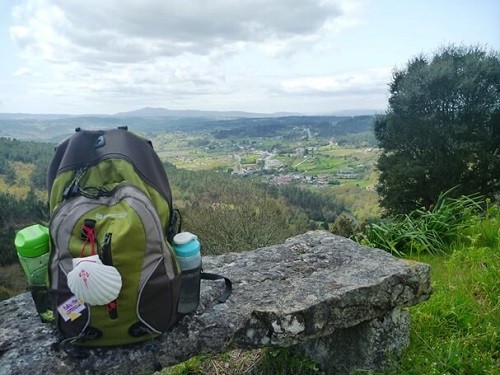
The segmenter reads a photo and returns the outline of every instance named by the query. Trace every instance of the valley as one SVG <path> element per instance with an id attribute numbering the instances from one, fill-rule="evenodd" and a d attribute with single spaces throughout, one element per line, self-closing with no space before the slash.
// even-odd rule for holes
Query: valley
<path id="1" fill-rule="evenodd" d="M 166 165 L 176 207 L 181 209 L 186 228 L 198 234 L 203 241 L 206 252 L 219 253 L 235 249 L 242 251 L 284 241 L 288 237 L 319 227 L 335 231 L 337 219 L 347 217 L 352 224 L 344 235 L 350 235 L 363 223 L 379 216 L 380 212 L 375 186 L 377 181 L 375 165 L 380 151 L 376 148 L 370 126 L 374 117 L 321 117 L 292 116 L 288 117 L 222 119 L 120 118 L 44 118 L 0 119 L 0 218 L 4 228 L 0 230 L 1 248 L 0 265 L 12 268 L 9 278 L 24 285 L 13 247 L 13 236 L 15 231 L 34 222 L 47 221 L 45 180 L 46 172 L 56 144 L 74 132 L 75 127 L 93 130 L 115 128 L 123 125 L 151 140 L 160 158 Z M 3 295 L 13 295 L 22 290 L 2 279 Z"/>
<path id="2" fill-rule="evenodd" d="M 40 116 L 0 115 L 0 137 L 28 141 L 58 143 L 73 133 L 75 128 L 91 130 L 108 129 L 123 126 L 150 139 L 161 160 L 184 170 L 215 172 L 276 187 L 292 186 L 316 192 L 341 204 L 350 216 L 359 223 L 381 215 L 376 191 L 377 175 L 375 164 L 380 153 L 372 131 L 373 116 L 305 116 L 295 115 L 266 117 L 253 114 L 236 114 L 244 117 L 237 117 L 232 113 L 195 113 L 189 116 L 182 117 L 177 113 L 144 112 L 123 113 L 112 116 L 66 116 L 62 115 Z M 5 192 L 23 196 L 27 192 L 26 173 L 14 183 L 6 183 L 6 176 L 0 173 L 0 184 Z M 43 165 L 38 165 L 37 174 L 44 176 Z M 21 171 L 24 167 L 19 162 L 15 170 Z M 49 160 L 46 156 L 43 163 L 48 164 Z"/>
<path id="3" fill-rule="evenodd" d="M 238 135 L 221 138 L 212 132 L 204 131 L 176 131 L 169 133 L 155 133 L 151 140 L 162 161 L 172 164 L 178 168 L 195 171 L 210 171 L 228 174 L 242 179 L 260 182 L 279 187 L 291 185 L 316 192 L 342 202 L 352 216 L 358 221 L 365 221 L 380 215 L 376 192 L 377 174 L 375 165 L 381 150 L 376 148 L 369 132 L 347 133 L 350 137 L 325 136 L 305 125 L 299 132 L 295 126 L 295 132 L 270 136 L 246 129 L 247 135 L 242 138 Z"/>

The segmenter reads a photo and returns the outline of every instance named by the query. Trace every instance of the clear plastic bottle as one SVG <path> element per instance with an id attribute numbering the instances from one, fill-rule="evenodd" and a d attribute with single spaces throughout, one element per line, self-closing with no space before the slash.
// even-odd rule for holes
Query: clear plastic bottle
<path id="1" fill-rule="evenodd" d="M 178 307 L 178 313 L 188 314 L 195 311 L 199 303 L 200 292 L 201 260 L 201 246 L 196 235 L 188 232 L 182 232 L 173 237 L 173 246 L 179 261 L 182 270 L 181 283 L 181 292 Z"/>
<path id="2" fill-rule="evenodd" d="M 49 248 L 49 232 L 48 228 L 40 224 L 36 224 L 25 228 L 21 230 L 16 234 L 15 241 L 15 245 L 20 263 L 26 276 L 34 303 L 37 311 L 43 321 L 48 322 L 53 320 L 53 315 L 50 304 L 47 285 L 48 278 Z"/>

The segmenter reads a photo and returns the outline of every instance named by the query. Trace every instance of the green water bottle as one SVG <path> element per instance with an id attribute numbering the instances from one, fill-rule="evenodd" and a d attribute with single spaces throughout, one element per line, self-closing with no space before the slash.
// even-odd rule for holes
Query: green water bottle
<path id="1" fill-rule="evenodd" d="M 50 304 L 47 285 L 48 278 L 49 248 L 49 232 L 48 228 L 40 224 L 36 224 L 25 228 L 21 230 L 16 234 L 15 241 L 15 245 L 20 263 L 26 276 L 34 303 L 37 311 L 43 322 L 49 322 L 54 319 Z"/>

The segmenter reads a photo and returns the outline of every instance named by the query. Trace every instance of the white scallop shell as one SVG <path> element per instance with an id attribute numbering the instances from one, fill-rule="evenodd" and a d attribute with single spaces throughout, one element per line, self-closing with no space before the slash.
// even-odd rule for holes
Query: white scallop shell
<path id="1" fill-rule="evenodd" d="M 93 256 L 73 259 L 73 270 L 68 273 L 67 278 L 68 286 L 72 293 L 78 298 L 91 305 L 105 305 L 117 298 L 121 289 L 122 283 L 121 275 L 115 267 L 104 265 L 96 254 Z"/>

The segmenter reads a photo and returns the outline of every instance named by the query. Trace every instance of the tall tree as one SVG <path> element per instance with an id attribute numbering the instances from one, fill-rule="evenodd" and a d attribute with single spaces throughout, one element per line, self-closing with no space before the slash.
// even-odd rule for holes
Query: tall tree
<path id="1" fill-rule="evenodd" d="M 498 51 L 489 52 L 479 47 L 465 47 L 447 46 L 430 58 L 420 56 L 410 61 L 404 69 L 394 71 L 390 87 L 389 109 L 386 114 L 377 118 L 375 122 L 375 135 L 383 151 L 378 161 L 378 167 L 381 173 L 378 188 L 382 206 L 391 214 L 406 213 L 418 207 L 430 207 L 437 199 L 440 193 L 454 188 L 452 195 L 469 194 L 479 192 L 491 197 L 500 192 L 500 60 Z"/>

